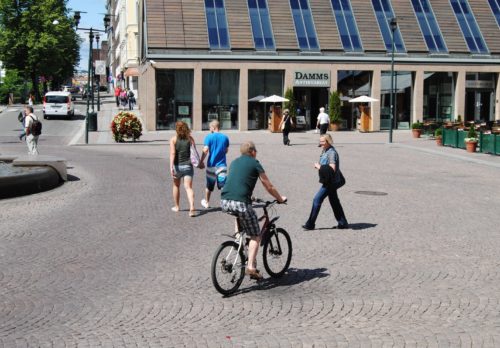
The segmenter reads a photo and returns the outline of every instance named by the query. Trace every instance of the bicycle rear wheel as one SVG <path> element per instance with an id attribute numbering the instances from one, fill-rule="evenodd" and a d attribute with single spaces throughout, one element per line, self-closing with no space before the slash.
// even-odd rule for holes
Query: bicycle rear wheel
<path id="1" fill-rule="evenodd" d="M 271 233 L 265 243 L 263 249 L 263 260 L 264 266 L 267 272 L 271 277 L 278 278 L 282 276 L 286 271 L 290 264 L 292 256 L 292 246 L 291 239 L 287 231 L 282 228 L 278 228 L 273 232 L 269 232 Z"/>
<path id="2" fill-rule="evenodd" d="M 242 282 L 245 274 L 245 257 L 243 251 L 243 247 L 238 253 L 239 244 L 233 241 L 226 241 L 219 246 L 213 257 L 211 267 L 211 278 L 214 286 L 218 292 L 224 295 L 228 295 L 233 293 L 238 289 Z"/>

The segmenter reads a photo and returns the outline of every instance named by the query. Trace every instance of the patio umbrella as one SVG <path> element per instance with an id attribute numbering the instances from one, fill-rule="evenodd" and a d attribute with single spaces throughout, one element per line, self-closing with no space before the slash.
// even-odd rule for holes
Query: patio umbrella
<path id="1" fill-rule="evenodd" d="M 271 95 L 271 96 L 261 99 L 260 102 L 268 102 L 275 103 L 289 101 L 288 99 L 280 96 L 275 95 Z"/>
<path id="2" fill-rule="evenodd" d="M 250 102 L 260 102 L 262 99 L 267 98 L 263 95 L 260 95 L 256 96 L 248 100 Z"/>
<path id="3" fill-rule="evenodd" d="M 367 96 L 363 95 L 349 100 L 349 102 L 354 103 L 359 102 L 363 103 L 374 102 L 376 102 L 380 100 Z"/>

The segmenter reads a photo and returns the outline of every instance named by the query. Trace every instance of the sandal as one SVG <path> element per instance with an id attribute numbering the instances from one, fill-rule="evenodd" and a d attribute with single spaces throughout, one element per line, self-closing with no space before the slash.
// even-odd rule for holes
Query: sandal
<path id="1" fill-rule="evenodd" d="M 245 271 L 245 274 L 250 276 L 250 279 L 257 280 L 262 280 L 263 278 L 263 277 L 259 270 L 257 269 L 252 270 L 247 268 Z"/>
<path id="2" fill-rule="evenodd" d="M 196 212 L 194 210 L 189 212 L 189 217 L 195 217 L 196 216 Z"/>

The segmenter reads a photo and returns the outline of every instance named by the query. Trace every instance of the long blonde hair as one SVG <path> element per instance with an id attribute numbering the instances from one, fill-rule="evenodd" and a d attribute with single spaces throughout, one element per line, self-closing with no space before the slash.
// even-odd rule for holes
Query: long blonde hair
<path id="1" fill-rule="evenodd" d="M 319 138 L 323 138 L 331 147 L 333 143 L 333 140 L 330 134 L 327 133 L 323 135 Z"/>

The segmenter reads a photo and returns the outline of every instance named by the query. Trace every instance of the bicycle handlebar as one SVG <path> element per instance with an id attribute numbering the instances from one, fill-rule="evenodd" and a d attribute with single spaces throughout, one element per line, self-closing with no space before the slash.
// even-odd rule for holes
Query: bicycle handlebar
<path id="1" fill-rule="evenodd" d="M 253 202 L 258 203 L 265 203 L 263 204 L 267 207 L 273 204 L 286 204 L 288 200 L 287 198 L 284 202 L 279 202 L 276 199 L 272 201 L 266 201 L 262 199 L 253 197 L 252 200 Z"/>

